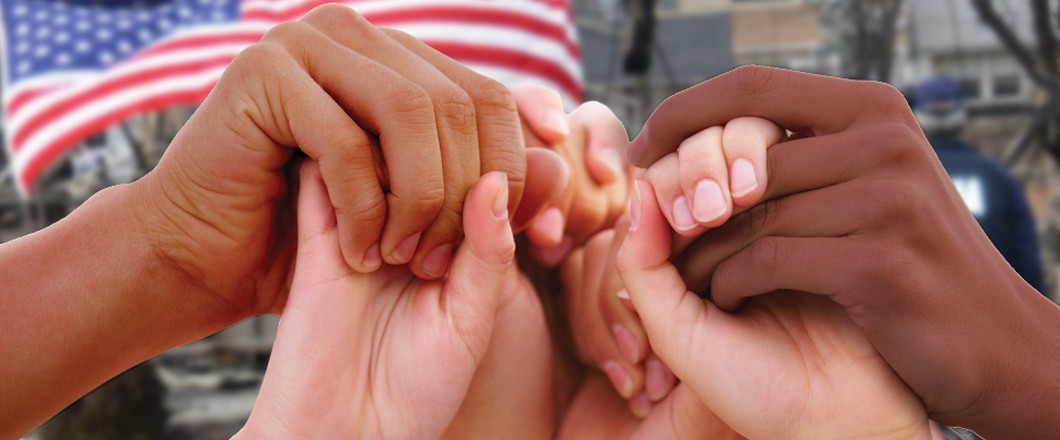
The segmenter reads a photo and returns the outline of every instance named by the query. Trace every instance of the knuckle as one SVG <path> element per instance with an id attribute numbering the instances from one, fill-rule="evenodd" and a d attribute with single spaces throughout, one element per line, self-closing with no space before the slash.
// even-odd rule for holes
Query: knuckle
<path id="1" fill-rule="evenodd" d="M 312 8 L 302 19 L 303 22 L 323 22 L 339 21 L 348 26 L 371 26 L 369 22 L 359 13 L 354 9 L 346 5 L 334 3 L 328 3 Z"/>
<path id="2" fill-rule="evenodd" d="M 423 185 L 412 190 L 407 199 L 412 207 L 419 215 L 428 216 L 436 216 L 443 208 L 445 192 L 441 186 L 431 185 Z"/>
<path id="3" fill-rule="evenodd" d="M 358 230 L 364 229 L 373 226 L 377 227 L 382 225 L 387 213 L 387 205 L 385 197 L 378 189 L 368 188 L 366 184 L 361 184 L 362 188 L 351 187 L 351 192 L 359 195 L 352 199 L 352 203 L 348 205 L 342 204 L 336 204 L 335 209 L 336 217 L 340 219 L 347 218 L 351 219 L 355 223 Z"/>
<path id="4" fill-rule="evenodd" d="M 280 44 L 288 44 L 301 42 L 305 41 L 305 37 L 310 30 L 307 24 L 300 22 L 284 22 L 269 29 L 263 36 L 261 41 L 266 42 L 272 42 Z"/>
<path id="5" fill-rule="evenodd" d="M 474 106 L 468 94 L 454 85 L 448 85 L 437 90 L 433 95 L 432 100 L 435 107 L 443 118 L 449 121 L 462 131 L 471 131 L 475 126 L 475 119 L 476 115 Z"/>
<path id="6" fill-rule="evenodd" d="M 775 74 L 779 71 L 774 68 L 756 65 L 744 65 L 735 69 L 728 74 L 735 83 L 735 89 L 744 94 L 753 97 L 762 95 L 765 92 L 773 85 Z"/>
<path id="7" fill-rule="evenodd" d="M 499 82 L 487 77 L 476 74 L 467 87 L 467 92 L 474 101 L 475 106 L 482 111 L 492 113 L 510 114 L 515 115 L 517 111 L 516 102 L 512 93 L 508 88 Z"/>
<path id="8" fill-rule="evenodd" d="M 746 249 L 749 263 L 757 270 L 772 272 L 779 262 L 781 249 L 778 241 L 770 237 L 766 237 L 756 241 Z"/>
<path id="9" fill-rule="evenodd" d="M 413 83 L 406 81 L 395 81 L 384 94 L 390 111 L 413 120 L 404 120 L 402 124 L 414 124 L 417 128 L 426 125 L 433 125 L 434 117 L 431 98 L 423 88 Z"/>

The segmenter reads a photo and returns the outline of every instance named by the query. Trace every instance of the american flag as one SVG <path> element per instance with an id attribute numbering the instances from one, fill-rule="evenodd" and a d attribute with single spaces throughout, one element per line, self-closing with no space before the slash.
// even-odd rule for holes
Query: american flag
<path id="1" fill-rule="evenodd" d="M 580 101 L 582 92 L 580 53 L 571 9 L 565 0 L 367 0 L 336 2 L 317 0 L 0 0 L 3 29 L 3 110 L 8 157 L 20 191 L 28 196 L 41 172 L 84 139 L 129 116 L 178 104 L 196 104 L 203 100 L 232 59 L 278 23 L 298 19 L 313 8 L 325 3 L 342 3 L 352 7 L 376 25 L 404 30 L 474 69 L 512 87 L 524 84 L 541 84 L 558 90 L 568 104 Z"/>

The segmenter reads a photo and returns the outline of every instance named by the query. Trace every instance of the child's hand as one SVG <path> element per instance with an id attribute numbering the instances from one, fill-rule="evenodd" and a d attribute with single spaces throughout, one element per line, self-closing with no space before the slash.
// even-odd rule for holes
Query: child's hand
<path id="1" fill-rule="evenodd" d="M 739 439 L 743 438 L 726 425 L 699 400 L 687 386 L 680 386 L 659 403 L 646 418 L 638 418 L 626 408 L 626 403 L 607 383 L 607 379 L 598 373 L 593 373 L 585 378 L 564 415 L 557 437 L 561 439 L 589 440 L 594 439 L 607 440 L 633 438 L 640 439 L 678 438 L 722 440 Z"/>
<path id="2" fill-rule="evenodd" d="M 520 281 L 513 261 L 514 244 L 508 218 L 507 181 L 502 173 L 490 173 L 480 179 L 467 195 L 463 220 L 466 238 L 457 251 L 447 278 L 439 281 L 423 281 L 414 277 L 407 267 L 386 266 L 372 274 L 359 274 L 348 267 L 342 258 L 335 213 L 315 162 L 307 161 L 302 165 L 298 206 L 298 252 L 290 296 L 285 308 L 270 364 L 257 402 L 243 434 L 281 438 L 347 438 L 354 435 L 371 438 L 427 438 L 440 436 L 454 417 L 492 340 L 496 310 L 509 301 Z"/>
<path id="3" fill-rule="evenodd" d="M 676 152 L 670 153 L 649 167 L 645 178 L 653 187 L 662 212 L 674 230 L 685 236 L 692 236 L 725 223 L 734 212 L 734 207 L 747 207 L 758 203 L 764 194 L 767 182 L 766 157 L 767 149 L 784 140 L 785 134 L 782 129 L 771 122 L 760 118 L 746 117 L 732 120 L 723 127 L 711 127 L 686 139 Z"/>
<path id="4" fill-rule="evenodd" d="M 620 396 L 628 400 L 629 409 L 633 415 L 643 418 L 652 410 L 653 405 L 663 400 L 675 386 L 676 379 L 666 366 L 652 352 L 640 321 L 627 298 L 623 300 L 624 291 L 615 266 L 615 259 L 628 223 L 627 219 L 618 221 L 618 231 L 609 229 L 590 238 L 584 245 L 573 250 L 561 267 L 562 299 L 563 313 L 576 356 L 583 363 L 604 373 Z"/>
<path id="5" fill-rule="evenodd" d="M 642 320 L 654 350 L 682 381 L 680 387 L 687 386 L 724 421 L 742 435 L 755 438 L 862 438 L 881 435 L 890 438 L 928 438 L 928 423 L 924 408 L 907 386 L 899 379 L 841 307 L 824 298 L 784 292 L 751 300 L 733 316 L 691 293 L 670 260 L 672 235 L 652 186 L 640 181 L 634 191 L 630 231 L 618 256 L 619 272 Z"/>
<path id="6" fill-rule="evenodd" d="M 596 101 L 583 104 L 568 115 L 564 113 L 559 96 L 555 91 L 541 87 L 529 86 L 513 89 L 513 95 L 524 123 L 524 135 L 528 147 L 542 147 L 561 156 L 566 173 L 562 191 L 548 203 L 527 222 L 516 221 L 517 229 L 524 224 L 528 225 L 525 231 L 531 245 L 531 255 L 544 266 L 553 267 L 559 264 L 573 248 L 580 245 L 597 232 L 613 227 L 614 223 L 627 206 L 630 186 L 630 168 L 623 158 L 630 142 L 625 128 L 611 110 Z M 527 173 L 527 196 L 524 200 L 533 200 L 532 193 L 534 186 L 551 183 L 535 175 L 543 166 Z M 520 208 L 520 216 L 531 211 Z M 529 152 L 538 148 L 528 148 L 528 162 L 531 158 Z"/>

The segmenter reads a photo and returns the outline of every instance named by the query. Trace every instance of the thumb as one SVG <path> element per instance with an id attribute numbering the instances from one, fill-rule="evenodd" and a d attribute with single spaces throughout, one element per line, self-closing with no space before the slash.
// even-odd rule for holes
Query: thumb
<path id="1" fill-rule="evenodd" d="M 298 239 L 297 252 L 297 264 L 303 266 L 303 270 L 317 271 L 333 266 L 338 266 L 334 263 L 343 260 L 337 234 L 337 222 L 334 208 L 332 204 L 317 161 L 306 158 L 300 166 L 297 206 L 297 235 Z"/>
<path id="2" fill-rule="evenodd" d="M 515 246 L 508 218 L 508 190 L 506 175 L 498 172 L 490 172 L 483 176 L 469 192 L 465 200 L 463 223 L 466 236 L 456 254 L 443 290 L 443 299 L 451 312 L 453 320 L 478 358 L 485 353 L 499 297 L 515 277 L 514 264 Z M 474 346 L 470 341 L 478 341 Z"/>
<path id="3" fill-rule="evenodd" d="M 630 229 L 618 253 L 617 266 L 619 275 L 636 308 L 655 353 L 681 379 L 701 373 L 689 360 L 696 354 L 687 352 L 696 340 L 695 331 L 707 311 L 704 302 L 689 291 L 681 275 L 669 260 L 671 239 L 669 224 L 659 209 L 651 183 L 638 179 L 634 184 L 633 197 L 630 206 Z"/>

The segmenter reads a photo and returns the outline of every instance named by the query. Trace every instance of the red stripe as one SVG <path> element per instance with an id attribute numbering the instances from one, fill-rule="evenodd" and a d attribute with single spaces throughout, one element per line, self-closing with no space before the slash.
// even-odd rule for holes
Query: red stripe
<path id="1" fill-rule="evenodd" d="M 569 95 L 577 101 L 581 101 L 583 92 L 580 82 L 557 64 L 542 58 L 515 51 L 468 44 L 446 42 L 424 41 L 429 45 L 451 57 L 463 63 L 476 63 L 502 66 L 517 71 L 533 74 L 550 79 L 558 85 Z"/>
<path id="2" fill-rule="evenodd" d="M 75 146 L 82 140 L 124 119 L 139 113 L 157 111 L 176 104 L 196 104 L 201 102 L 215 85 L 214 83 L 197 90 L 149 96 L 122 108 L 96 117 L 84 122 L 75 129 L 52 142 L 27 162 L 23 170 L 18 173 L 21 183 L 27 194 L 31 192 L 36 180 L 44 169 L 60 156 Z"/>
<path id="3" fill-rule="evenodd" d="M 573 58 L 580 59 L 580 48 L 567 38 L 567 31 L 564 27 L 555 25 L 527 15 L 505 11 L 489 10 L 455 7 L 437 7 L 431 8 L 425 7 L 412 10 L 399 10 L 382 12 L 364 16 L 374 25 L 379 26 L 396 23 L 421 21 L 428 22 L 444 22 L 495 25 L 522 30 L 540 37 L 550 39 L 562 44 Z"/>
<path id="4" fill-rule="evenodd" d="M 7 106 L 7 117 L 9 119 L 15 115 L 21 107 L 34 99 L 47 93 L 58 89 L 63 86 L 53 84 L 44 87 L 23 89 L 12 97 Z"/>
<path id="5" fill-rule="evenodd" d="M 259 41 L 262 36 L 262 32 L 241 31 L 228 34 L 221 34 L 198 36 L 178 37 L 161 44 L 152 46 L 130 58 L 130 60 L 140 60 L 167 52 L 187 49 L 206 48 L 217 45 L 228 44 L 243 44 L 250 45 Z M 6 111 L 8 119 L 14 117 L 23 106 L 34 99 L 51 91 L 60 89 L 65 84 L 54 84 L 43 87 L 23 89 L 15 93 L 7 104 Z"/>
<path id="6" fill-rule="evenodd" d="M 563 45 L 573 58 L 581 58 L 580 47 L 567 37 L 567 28 L 528 15 L 515 12 L 456 6 L 423 6 L 415 8 L 404 8 L 387 11 L 365 13 L 364 17 L 375 26 L 382 26 L 412 22 L 442 22 L 495 25 L 519 29 L 546 38 L 552 39 Z M 269 21 L 277 23 L 298 20 L 317 4 L 278 13 L 262 11 L 245 14 L 243 19 Z"/>
<path id="7" fill-rule="evenodd" d="M 259 41 L 263 35 L 263 32 L 247 31 L 233 31 L 232 33 L 177 37 L 169 40 L 164 43 L 152 46 L 141 52 L 129 59 L 136 60 L 141 59 L 167 52 L 193 48 L 200 48 L 228 44 L 243 44 L 250 45 Z"/>
<path id="8" fill-rule="evenodd" d="M 226 55 L 212 58 L 207 60 L 177 65 L 163 66 L 146 70 L 127 76 L 114 78 L 95 87 L 52 104 L 49 109 L 32 117 L 12 138 L 12 150 L 17 152 L 29 136 L 44 126 L 51 120 L 59 117 L 72 109 L 102 98 L 110 94 L 135 85 L 139 83 L 153 80 L 163 76 L 177 76 L 196 73 L 205 69 L 227 66 L 235 57 Z"/>

